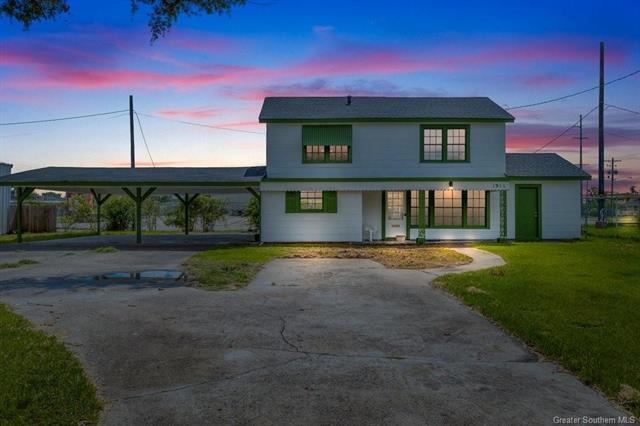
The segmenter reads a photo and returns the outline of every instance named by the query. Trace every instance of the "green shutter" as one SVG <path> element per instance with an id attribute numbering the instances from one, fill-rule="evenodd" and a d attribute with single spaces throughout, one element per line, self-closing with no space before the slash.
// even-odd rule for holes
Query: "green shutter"
<path id="1" fill-rule="evenodd" d="M 323 211 L 327 213 L 337 213 L 337 191 L 323 191 Z"/>
<path id="2" fill-rule="evenodd" d="M 300 192 L 294 191 L 287 191 L 285 197 L 285 213 L 295 213 L 299 212 L 300 200 Z"/>
<path id="3" fill-rule="evenodd" d="M 346 145 L 351 146 L 352 142 L 352 125 L 306 125 L 302 127 L 302 141 L 303 145 L 321 145 L 325 146 L 330 145 Z"/>

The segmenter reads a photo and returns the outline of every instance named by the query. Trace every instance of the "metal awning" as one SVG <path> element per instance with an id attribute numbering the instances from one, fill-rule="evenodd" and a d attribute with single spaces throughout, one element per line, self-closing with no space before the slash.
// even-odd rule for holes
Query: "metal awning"
<path id="1" fill-rule="evenodd" d="M 112 194 L 127 194 L 136 204 L 136 239 L 139 244 L 142 238 L 141 216 L 142 202 L 152 194 L 175 194 L 185 207 L 185 233 L 188 233 L 189 213 L 189 205 L 201 193 L 225 193 L 247 191 L 256 196 L 260 183 L 266 172 L 266 167 L 262 166 L 247 167 L 176 168 L 115 168 L 93 167 L 49 167 L 27 171 L 0 177 L 0 186 L 15 186 L 17 203 L 16 218 L 18 241 L 22 242 L 22 204 L 34 189 L 52 190 L 92 194 L 97 205 L 97 233 L 100 234 L 100 207 Z"/>
<path id="2" fill-rule="evenodd" d="M 31 170 L 0 177 L 0 186 L 24 187 L 82 193 L 88 193 L 92 190 L 101 193 L 124 194 L 123 188 L 156 188 L 155 194 L 183 193 L 187 190 L 192 193 L 224 193 L 241 191 L 248 187 L 257 188 L 266 172 L 265 166 L 254 166 L 252 167 L 228 167 L 174 168 L 169 167 L 147 168 L 66 167 L 49 167 Z"/>

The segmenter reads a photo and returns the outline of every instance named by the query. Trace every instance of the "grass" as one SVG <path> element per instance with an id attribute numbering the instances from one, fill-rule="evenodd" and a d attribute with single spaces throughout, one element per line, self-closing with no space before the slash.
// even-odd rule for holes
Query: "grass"
<path id="1" fill-rule="evenodd" d="M 32 233 L 23 233 L 23 242 L 51 240 L 71 238 L 95 235 L 95 233 L 90 231 L 71 231 L 67 232 L 54 232 Z M 17 236 L 14 234 L 6 234 L 4 235 L 0 235 L 0 244 L 4 244 L 17 243 Z"/>
<path id="2" fill-rule="evenodd" d="M 370 259 L 391 268 L 420 269 L 462 264 L 470 262 L 470 258 L 452 250 L 432 247 L 404 246 L 400 247 L 386 246 L 321 245 L 264 245 L 262 246 L 242 246 L 220 247 L 194 255 L 185 264 L 188 276 L 202 288 L 213 290 L 234 289 L 244 287 L 267 262 L 277 258 L 325 258 Z"/>
<path id="3" fill-rule="evenodd" d="M 20 261 L 14 262 L 0 263 L 0 270 L 3 269 L 17 268 L 22 266 L 29 265 L 37 264 L 38 262 L 34 260 L 30 259 L 21 259 Z"/>
<path id="4" fill-rule="evenodd" d="M 114 253 L 119 251 L 116 247 L 110 246 L 101 246 L 94 249 L 93 250 L 94 252 L 99 253 Z"/>
<path id="5" fill-rule="evenodd" d="M 634 233 L 613 238 L 605 229 L 602 235 L 575 242 L 551 242 L 480 245 L 479 247 L 502 256 L 507 262 L 506 266 L 439 278 L 436 283 L 492 319 L 549 358 L 557 361 L 586 383 L 596 387 L 636 415 L 640 416 L 640 280 L 640 245 Z"/>
<path id="6" fill-rule="evenodd" d="M 32 328 L 28 321 L 12 312 L 6 305 L 0 305 L 0 424 L 96 424 L 101 407 L 96 395 L 95 386 L 87 379 L 78 360 L 60 343 L 54 338 Z"/>
<path id="7" fill-rule="evenodd" d="M 640 241 L 640 226 L 634 225 L 630 225 L 610 226 L 606 228 L 597 228 L 593 225 L 587 227 L 586 234 L 586 238 L 595 237 L 621 239 L 630 239 L 636 241 Z"/>
<path id="8" fill-rule="evenodd" d="M 94 236 L 96 235 L 95 231 L 85 230 L 77 230 L 79 231 L 57 232 L 27 233 L 23 233 L 23 241 L 25 242 L 51 240 L 72 238 L 90 236 Z M 183 232 L 175 230 L 167 231 L 150 231 L 144 230 L 142 235 L 165 235 L 169 234 L 183 235 Z M 17 236 L 14 234 L 6 234 L 4 235 L 0 235 L 0 244 L 6 244 L 17 243 Z M 115 235 L 135 235 L 135 231 L 104 231 L 100 234 L 104 236 Z M 215 230 L 208 233 L 218 233 L 241 232 L 241 230 L 225 230 L 223 231 Z"/>

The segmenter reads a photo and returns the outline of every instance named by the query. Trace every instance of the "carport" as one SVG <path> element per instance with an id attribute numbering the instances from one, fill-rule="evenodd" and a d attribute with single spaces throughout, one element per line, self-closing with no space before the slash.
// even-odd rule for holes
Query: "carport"
<path id="1" fill-rule="evenodd" d="M 185 206 L 185 225 L 189 224 L 189 205 L 201 194 L 226 194 L 247 191 L 259 199 L 259 187 L 261 179 L 265 176 L 266 170 L 264 166 L 250 167 L 170 168 L 166 167 L 148 168 L 63 167 L 49 167 L 31 170 L 0 177 L 0 186 L 14 187 L 16 191 L 16 232 L 18 242 L 22 242 L 22 206 L 27 197 L 36 189 L 92 194 L 96 206 L 97 233 L 100 234 L 101 207 L 107 199 L 113 195 L 128 195 L 135 203 L 136 207 L 135 224 L 137 244 L 142 242 L 142 202 L 153 194 L 161 195 L 172 194 Z M 188 226 L 185 226 L 185 233 L 189 234 Z"/>

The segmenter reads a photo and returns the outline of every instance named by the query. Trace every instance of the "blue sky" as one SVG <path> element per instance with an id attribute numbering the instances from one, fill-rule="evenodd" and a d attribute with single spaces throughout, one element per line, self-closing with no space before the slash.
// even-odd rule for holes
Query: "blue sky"
<path id="1" fill-rule="evenodd" d="M 167 36 L 150 45 L 146 9 L 131 17 L 128 0 L 101 3 L 71 0 L 71 13 L 54 22 L 36 23 L 27 33 L 15 22 L 0 19 L 0 122 L 35 120 L 126 109 L 128 95 L 132 93 L 155 164 L 167 166 L 212 166 L 265 164 L 264 127 L 256 122 L 263 96 L 276 95 L 488 96 L 504 107 L 526 104 L 578 91 L 597 85 L 598 41 L 605 41 L 607 59 L 606 80 L 640 69 L 640 1 L 597 2 L 481 2 L 365 2 L 261 0 L 233 10 L 230 16 L 182 17 Z M 16 171 L 48 165 L 126 166 L 128 159 L 128 116 L 116 114 L 97 118 L 18 126 L 0 126 L 0 161 L 13 163 Z M 597 90 L 560 102 L 513 111 L 517 123 L 508 126 L 507 148 L 512 151 L 533 151 L 549 141 L 597 104 Z M 611 107 L 605 110 L 607 157 L 620 157 L 621 186 L 640 182 L 640 116 Z M 606 103 L 639 111 L 640 74 L 607 87 Z M 577 162 L 576 130 L 546 148 Z M 586 161 L 591 168 L 596 162 L 595 113 L 585 120 Z M 142 166 L 151 163 L 138 132 L 137 157 Z M 170 120 L 187 121 L 225 127 L 234 131 L 191 126 Z"/>

